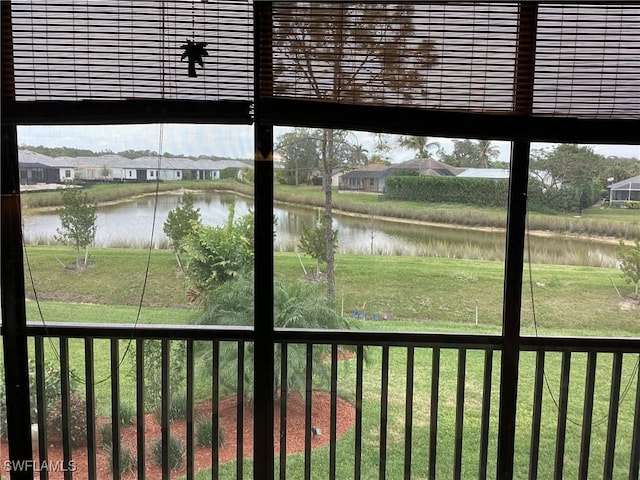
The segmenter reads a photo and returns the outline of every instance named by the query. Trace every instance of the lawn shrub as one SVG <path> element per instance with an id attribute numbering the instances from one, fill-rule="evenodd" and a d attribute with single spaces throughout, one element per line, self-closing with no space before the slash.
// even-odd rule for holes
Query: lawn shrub
<path id="1" fill-rule="evenodd" d="M 168 416 L 170 422 L 186 419 L 187 405 L 186 396 L 182 393 L 171 394 L 171 398 L 169 404 Z M 162 414 L 162 402 L 160 399 L 156 404 L 153 413 L 155 419 L 160 423 Z"/>
<path id="2" fill-rule="evenodd" d="M 121 474 L 135 471 L 137 466 L 137 460 L 130 447 L 126 445 L 119 445 L 119 468 Z M 113 474 L 113 448 L 111 444 L 108 448 L 109 471 Z"/>
<path id="3" fill-rule="evenodd" d="M 121 402 L 119 409 L 119 420 L 121 425 L 126 426 L 133 425 L 136 417 L 136 406 L 129 402 Z"/>
<path id="4" fill-rule="evenodd" d="M 179 468 L 184 460 L 185 450 L 183 442 L 175 436 L 170 435 L 168 445 L 168 465 L 171 470 Z M 154 460 L 158 465 L 162 465 L 162 437 L 157 437 L 152 443 L 151 453 Z"/>
<path id="5" fill-rule="evenodd" d="M 107 449 L 111 447 L 113 442 L 112 435 L 113 431 L 112 430 L 112 425 L 110 421 L 103 424 L 99 427 L 99 440 L 100 444 L 103 448 Z"/>
<path id="6" fill-rule="evenodd" d="M 62 401 L 58 399 L 47 413 L 48 430 L 52 438 L 59 440 L 63 440 L 63 430 L 68 432 L 70 444 L 73 446 L 83 445 L 86 441 L 86 434 L 87 430 L 86 419 L 86 403 L 84 397 L 72 390 L 69 397 L 69 412 L 68 425 L 64 425 L 62 415 Z"/>
<path id="7" fill-rule="evenodd" d="M 212 446 L 213 442 L 213 423 L 211 418 L 199 418 L 196 423 L 196 441 L 198 446 L 207 447 Z M 218 428 L 218 446 L 223 446 L 225 442 L 225 435 L 224 430 L 220 425 Z"/>

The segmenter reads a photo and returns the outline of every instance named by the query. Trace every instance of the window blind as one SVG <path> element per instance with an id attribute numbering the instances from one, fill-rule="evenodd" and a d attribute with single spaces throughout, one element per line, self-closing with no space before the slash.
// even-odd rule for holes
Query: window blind
<path id="1" fill-rule="evenodd" d="M 356 3 L 276 2 L 273 8 L 273 70 L 261 73 L 261 81 L 273 83 L 273 97 L 341 103 L 401 106 L 433 110 L 479 113 L 529 113 L 538 116 L 627 119 L 640 117 L 640 5 L 618 3 L 576 4 L 545 3 L 540 5 L 536 16 L 519 15 L 519 3 L 489 2 L 443 3 Z M 519 105 L 524 99 L 514 94 L 522 83 L 530 83 L 533 78 L 531 105 Z M 520 19 L 534 35 L 519 37 Z M 517 71 L 529 78 L 516 78 Z M 533 64 L 522 69 L 522 61 Z M 522 54 L 523 49 L 529 50 L 530 56 Z"/>
<path id="2" fill-rule="evenodd" d="M 548 3 L 539 6 L 535 73 L 533 114 L 539 115 L 570 116 L 589 118 L 640 118 L 640 5 L 629 4 L 567 5 Z"/>
<path id="3" fill-rule="evenodd" d="M 383 105 L 406 105 L 432 109 L 509 112 L 512 108 L 518 10 L 516 3 L 417 3 L 413 5 L 402 3 L 295 3 L 279 2 L 273 7 L 273 96 L 312 99 L 343 103 L 369 103 Z"/>
<path id="4" fill-rule="evenodd" d="M 251 100 L 253 93 L 253 47 L 252 4 L 244 0 L 229 0 L 212 2 L 184 0 L 161 1 L 157 0 L 125 1 L 13 0 L 11 7 L 16 100 L 107 100 L 144 99 Z M 188 58 L 181 59 L 187 40 L 207 43 L 202 67 L 195 63 L 197 77 L 188 77 Z"/>

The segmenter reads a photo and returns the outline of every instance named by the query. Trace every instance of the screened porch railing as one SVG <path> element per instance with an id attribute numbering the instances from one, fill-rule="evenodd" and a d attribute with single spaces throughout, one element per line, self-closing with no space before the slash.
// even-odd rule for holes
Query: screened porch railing
<path id="1" fill-rule="evenodd" d="M 293 418 L 288 401 L 275 401 L 274 422 L 276 478 L 494 478 L 496 469 L 500 354 L 500 336 L 276 330 L 277 383 L 274 394 L 281 398 L 298 395 L 305 411 L 294 417 L 305 425 L 294 425 L 303 437 L 301 452 L 287 454 Z M 145 400 L 149 387 L 145 382 L 148 368 L 144 354 L 145 343 L 158 339 L 161 346 L 160 419 L 163 478 L 195 478 L 197 471 L 207 468 L 206 478 L 243 478 L 250 473 L 251 448 L 239 433 L 230 439 L 238 461 L 221 462 L 218 453 L 221 399 L 226 396 L 235 397 L 235 432 L 247 431 L 246 414 L 251 411 L 251 385 L 246 383 L 253 332 L 249 329 L 215 329 L 194 327 L 60 324 L 29 325 L 30 351 L 35 368 L 38 432 L 33 451 L 39 465 L 56 460 L 48 454 L 51 443 L 46 409 L 45 364 L 53 361 L 61 373 L 59 401 L 63 426 L 79 415 L 86 421 L 86 438 L 75 448 L 66 427 L 61 440 L 64 466 L 86 455 L 86 471 L 39 472 L 39 478 L 96 478 L 101 456 L 105 456 L 97 427 L 110 422 L 109 476 L 120 479 L 124 427 L 120 420 L 120 408 L 125 399 L 135 398 L 135 442 L 128 445 L 137 458 L 132 478 L 151 478 L 146 467 L 153 461 L 144 423 L 149 422 Z M 514 478 L 638 478 L 640 455 L 640 341 L 631 339 L 600 340 L 600 347 L 589 338 L 524 338 L 520 364 Z M 180 392 L 186 399 L 183 468 L 172 471 L 170 467 L 171 396 Z M 203 397 L 212 402 L 206 414 L 211 423 L 211 462 L 196 465 L 195 407 Z M 174 341 L 183 343 L 184 381 L 179 392 L 172 388 L 170 358 Z M 315 391 L 329 397 L 328 426 L 320 428 L 314 407 Z M 73 383 L 86 402 L 82 412 L 73 411 L 72 394 Z M 337 424 L 339 409 L 349 409 L 350 425 L 339 434 Z M 328 374 L 324 379 L 317 370 L 315 349 L 321 349 Z M 107 378 L 98 378 L 98 361 L 112 372 Z M 318 436 L 329 436 L 325 447 L 314 448 Z M 230 368 L 225 354 L 230 348 L 237 353 Z M 291 381 L 292 374 L 300 376 L 297 383 Z"/>

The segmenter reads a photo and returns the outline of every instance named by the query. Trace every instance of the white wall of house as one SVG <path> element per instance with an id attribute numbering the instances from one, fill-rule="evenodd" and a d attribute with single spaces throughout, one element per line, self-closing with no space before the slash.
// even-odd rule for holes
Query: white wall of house
<path id="1" fill-rule="evenodd" d="M 74 181 L 75 179 L 75 172 L 74 168 L 68 167 L 59 168 L 60 182 L 67 182 Z"/>
<path id="2" fill-rule="evenodd" d="M 157 180 L 158 172 L 158 170 L 156 169 L 147 169 L 146 172 L 147 177 L 146 180 L 154 181 Z"/>
<path id="3" fill-rule="evenodd" d="M 182 180 L 182 171 L 180 170 L 172 170 L 162 169 L 164 170 L 160 170 L 159 174 L 161 180 L 166 181 L 178 180 Z"/>

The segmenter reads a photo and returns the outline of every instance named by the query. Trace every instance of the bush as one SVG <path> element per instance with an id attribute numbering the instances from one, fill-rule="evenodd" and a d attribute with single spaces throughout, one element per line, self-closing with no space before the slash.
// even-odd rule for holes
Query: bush
<path id="1" fill-rule="evenodd" d="M 508 195 L 508 181 L 503 179 L 483 179 L 448 177 L 416 176 L 392 175 L 385 182 L 385 197 L 389 199 L 425 202 L 450 203 L 459 203 L 476 205 L 486 207 L 506 207 Z"/>
<path id="2" fill-rule="evenodd" d="M 209 418 L 202 418 L 197 420 L 196 427 L 196 441 L 198 446 L 207 447 L 212 446 L 213 442 L 212 434 L 213 430 L 213 421 Z M 219 425 L 218 430 L 218 446 L 223 446 L 225 442 L 225 437 L 224 430 Z"/>
<path id="3" fill-rule="evenodd" d="M 132 404 L 128 402 L 120 403 L 119 412 L 119 418 L 120 424 L 124 426 L 133 425 L 135 421 L 136 415 L 136 407 Z"/>
<path id="4" fill-rule="evenodd" d="M 111 422 L 107 422 L 99 427 L 100 445 L 105 449 L 111 448 L 112 444 L 112 426 Z"/>
<path id="5" fill-rule="evenodd" d="M 132 472 L 136 470 L 137 464 L 136 458 L 132 451 L 130 447 L 125 445 L 119 445 L 119 456 L 120 474 L 125 473 Z M 108 448 L 109 470 L 113 474 L 113 449 L 111 445 Z"/>
<path id="6" fill-rule="evenodd" d="M 184 459 L 185 451 L 183 442 L 174 436 L 172 434 L 169 438 L 168 447 L 168 460 L 169 468 L 173 470 L 180 467 Z M 158 465 L 162 465 L 162 438 L 158 436 L 152 443 L 152 447 L 151 452 L 154 460 Z"/>
<path id="7" fill-rule="evenodd" d="M 187 405 L 186 396 L 181 393 L 172 395 L 169 405 L 168 417 L 170 422 L 186 419 Z M 160 424 L 162 412 L 162 402 L 160 399 L 156 404 L 153 414 L 155 418 Z"/>
<path id="8" fill-rule="evenodd" d="M 51 437 L 58 440 L 62 440 L 64 429 L 68 432 L 71 445 L 76 446 L 83 445 L 86 441 L 86 403 L 84 398 L 77 393 L 71 392 L 69 399 L 69 407 L 70 415 L 68 421 L 68 425 L 63 425 L 62 412 L 62 403 L 60 399 L 56 401 L 47 416 L 48 427 Z"/>

